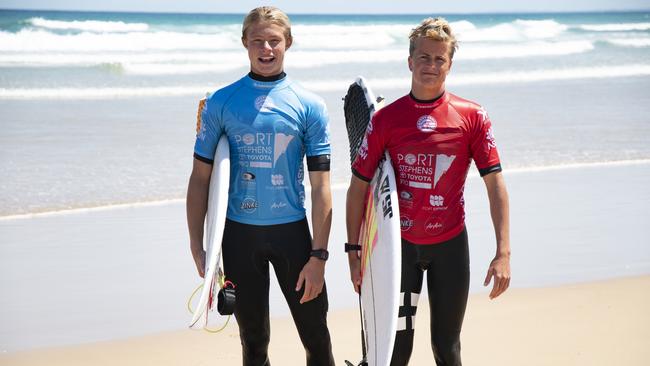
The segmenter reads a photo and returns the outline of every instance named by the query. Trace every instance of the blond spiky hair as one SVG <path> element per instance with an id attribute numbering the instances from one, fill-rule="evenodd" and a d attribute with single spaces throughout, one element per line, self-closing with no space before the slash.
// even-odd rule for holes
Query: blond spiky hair
<path id="1" fill-rule="evenodd" d="M 425 38 L 433 40 L 446 42 L 450 47 L 450 58 L 452 58 L 455 52 L 458 47 L 456 38 L 448 22 L 442 16 L 437 18 L 427 18 L 422 21 L 419 26 L 411 30 L 409 37 L 410 42 L 409 47 L 409 55 L 412 55 L 415 48 L 415 45 L 418 38 Z"/>
<path id="2" fill-rule="evenodd" d="M 247 32 L 251 25 L 258 22 L 267 22 L 278 25 L 284 28 L 284 34 L 286 41 L 290 43 L 292 41 L 291 26 L 289 18 L 283 11 L 275 7 L 269 6 L 263 6 L 251 10 L 245 18 L 243 23 L 242 34 L 242 41 L 246 41 Z"/>

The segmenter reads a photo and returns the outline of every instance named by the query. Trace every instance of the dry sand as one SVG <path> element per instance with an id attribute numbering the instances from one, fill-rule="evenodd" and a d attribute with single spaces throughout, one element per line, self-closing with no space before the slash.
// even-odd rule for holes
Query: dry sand
<path id="1" fill-rule="evenodd" d="M 462 338 L 464 365 L 650 365 L 650 276 L 645 276 L 549 288 L 527 289 L 512 289 L 500 298 L 490 302 L 485 293 L 470 296 Z M 216 334 L 188 330 L 92 344 L 17 352 L 0 356 L 0 365 L 157 365 L 241 365 L 239 340 L 236 325 L 231 324 L 223 332 Z M 330 311 L 329 319 L 335 357 L 340 366 L 345 358 L 357 362 L 360 356 L 358 310 Z M 269 356 L 274 365 L 304 365 L 304 354 L 291 318 L 272 318 L 272 337 Z M 428 339 L 428 309 L 425 302 L 421 300 L 416 325 L 416 340 L 411 365 L 433 365 Z"/>

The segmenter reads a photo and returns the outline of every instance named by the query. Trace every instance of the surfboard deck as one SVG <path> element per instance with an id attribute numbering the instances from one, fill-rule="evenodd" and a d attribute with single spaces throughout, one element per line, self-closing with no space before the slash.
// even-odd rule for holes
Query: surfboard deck
<path id="1" fill-rule="evenodd" d="M 361 297 L 362 319 L 365 331 L 365 340 L 367 347 L 367 361 L 370 366 L 389 366 L 392 355 L 398 320 L 401 268 L 401 241 L 398 200 L 395 175 L 388 153 L 386 152 L 370 183 L 366 196 L 366 200 L 360 233 L 362 282 L 361 287 Z M 376 98 L 364 79 L 360 76 L 350 86 L 346 96 L 344 108 L 350 145 L 351 163 L 355 159 L 358 151 L 366 142 L 363 137 L 373 115 L 382 105 Z"/>
<path id="2" fill-rule="evenodd" d="M 205 222 L 204 248 L 206 252 L 205 272 L 203 286 L 190 323 L 190 328 L 197 327 L 206 328 L 208 321 L 208 317 L 216 301 L 216 295 L 220 289 L 219 278 L 223 274 L 221 268 L 221 249 L 227 209 L 230 174 L 230 158 L 229 143 L 227 138 L 224 134 L 220 139 L 215 153 L 214 162 L 209 189 L 208 204 Z M 198 321 L 203 319 L 202 324 Z"/>

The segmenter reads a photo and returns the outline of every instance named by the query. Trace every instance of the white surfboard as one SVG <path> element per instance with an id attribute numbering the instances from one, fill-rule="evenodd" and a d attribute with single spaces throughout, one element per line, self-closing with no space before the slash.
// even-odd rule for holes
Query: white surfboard
<path id="1" fill-rule="evenodd" d="M 230 175 L 230 160 L 229 143 L 226 136 L 222 135 L 219 141 L 214 158 L 214 162 L 209 189 L 208 204 L 205 222 L 204 249 L 206 250 L 206 257 L 204 281 L 200 297 L 195 309 L 189 327 L 207 327 L 208 316 L 216 302 L 216 296 L 220 288 L 218 278 L 224 274 L 221 268 L 221 248 L 226 216 Z M 200 324 L 199 319 L 205 320 Z"/>
<path id="2" fill-rule="evenodd" d="M 401 239 L 398 200 L 395 176 L 387 151 L 370 184 L 360 233 L 362 277 L 361 294 L 362 310 L 367 349 L 367 361 L 369 366 L 389 366 L 392 355 L 398 321 L 401 269 Z M 363 78 L 359 77 L 351 86 L 345 99 L 346 123 L 350 137 L 351 151 L 355 153 L 366 141 L 358 141 L 358 125 L 363 124 L 363 132 L 372 116 L 382 105 L 377 100 Z"/>

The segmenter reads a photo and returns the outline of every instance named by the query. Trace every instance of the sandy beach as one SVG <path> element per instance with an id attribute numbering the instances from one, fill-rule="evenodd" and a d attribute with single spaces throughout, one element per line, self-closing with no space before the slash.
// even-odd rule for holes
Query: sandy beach
<path id="1" fill-rule="evenodd" d="M 650 276 L 645 276 L 549 288 L 514 289 L 501 298 L 490 301 L 485 294 L 472 295 L 469 302 L 462 340 L 465 365 L 646 365 L 650 360 L 650 314 L 647 310 L 650 306 Z M 149 336 L 75 346 L 29 351 L 0 356 L 0 365 L 139 365 L 241 365 L 239 340 L 236 325 L 231 324 L 222 333 L 214 334 L 191 330 L 161 333 Z M 357 361 L 360 356 L 358 313 L 354 310 L 330 311 L 329 319 L 335 357 L 339 365 L 345 359 Z M 272 336 L 269 359 L 276 365 L 304 365 L 304 354 L 291 319 L 280 317 L 272 319 Z M 431 365 L 432 359 L 428 338 L 428 308 L 422 302 L 416 322 L 416 342 L 411 365 Z"/>

